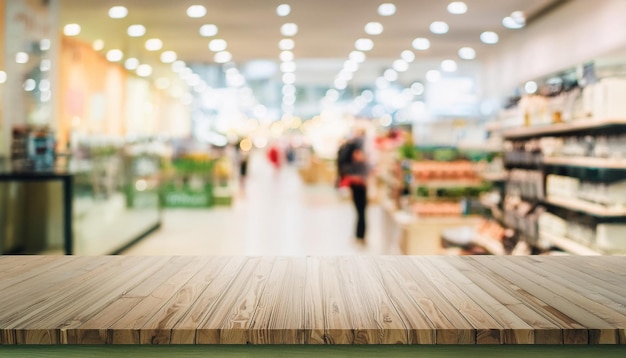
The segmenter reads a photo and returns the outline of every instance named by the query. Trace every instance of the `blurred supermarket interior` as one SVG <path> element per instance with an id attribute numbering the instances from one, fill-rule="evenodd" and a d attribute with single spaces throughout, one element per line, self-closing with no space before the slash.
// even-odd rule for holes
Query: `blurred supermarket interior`
<path id="1" fill-rule="evenodd" d="M 0 254 L 155 255 L 324 255 L 364 254 L 453 255 L 486 254 L 610 255 L 626 253 L 626 47 L 626 3 L 622 0 L 384 1 L 123 0 L 0 0 L 0 234 Z M 365 241 L 356 239 L 357 214 L 350 189 L 339 178 L 337 161 L 340 145 L 360 133 L 368 167 Z"/>

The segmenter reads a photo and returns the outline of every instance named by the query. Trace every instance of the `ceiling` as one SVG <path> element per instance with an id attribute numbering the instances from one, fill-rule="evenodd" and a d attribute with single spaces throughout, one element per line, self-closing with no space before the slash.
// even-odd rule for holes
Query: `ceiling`
<path id="1" fill-rule="evenodd" d="M 367 53 L 367 60 L 356 74 L 354 81 L 372 82 L 399 57 L 403 50 L 413 50 L 417 59 L 405 76 L 421 76 L 414 71 L 434 66 L 447 58 L 459 60 L 459 71 L 463 71 L 465 65 L 456 53 L 462 46 L 471 46 L 477 51 L 476 63 L 499 45 L 485 45 L 478 40 L 480 33 L 489 29 L 500 34 L 500 43 L 505 42 L 515 30 L 503 28 L 502 19 L 519 9 L 526 14 L 528 24 L 563 1 L 559 0 L 466 0 L 469 10 L 463 15 L 450 15 L 445 8 L 450 1 L 416 0 L 396 0 L 397 11 L 393 16 L 381 17 L 376 10 L 383 1 L 355 0 L 179 0 L 61 0 L 61 24 L 78 23 L 82 28 L 80 38 L 90 42 L 99 39 L 105 40 L 105 50 L 119 48 L 128 56 L 138 57 L 143 61 L 157 61 L 158 53 L 148 53 L 143 47 L 145 39 L 155 37 L 163 39 L 163 50 L 174 50 L 185 63 L 213 63 L 213 54 L 208 48 L 209 39 L 199 35 L 199 26 L 209 23 L 218 25 L 219 31 L 215 37 L 228 41 L 228 49 L 237 65 L 243 65 L 251 60 L 264 59 L 278 62 L 281 24 L 294 21 L 299 27 L 295 39 L 296 84 L 307 82 L 332 86 L 334 76 L 339 72 L 358 38 L 369 37 L 374 41 L 374 48 Z M 446 21 L 450 26 L 450 32 L 444 35 L 435 35 L 429 32 L 429 24 L 435 20 Z M 128 17 L 121 19 L 108 18 L 108 9 L 115 4 L 128 7 Z M 126 33 L 127 26 L 142 23 L 148 31 L 143 38 L 130 38 Z M 384 32 L 376 36 L 367 36 L 364 31 L 365 23 L 378 20 L 384 27 Z M 429 50 L 420 52 L 412 49 L 411 44 L 415 37 L 428 37 L 432 44 Z M 186 14 L 187 7 L 196 4 L 204 5 L 208 11 L 203 18 L 189 18 Z M 282 3 L 291 4 L 291 13 L 284 18 L 276 15 L 276 7 Z"/>

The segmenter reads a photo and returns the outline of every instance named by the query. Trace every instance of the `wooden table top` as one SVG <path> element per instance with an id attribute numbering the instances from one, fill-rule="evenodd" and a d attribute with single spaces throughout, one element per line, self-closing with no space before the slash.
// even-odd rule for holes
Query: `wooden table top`
<path id="1" fill-rule="evenodd" d="M 417 344 L 626 344 L 626 257 L 504 257 L 482 256 L 468 257 L 436 256 L 264 257 L 149 257 L 115 256 L 86 257 L 76 256 L 0 256 L 0 344 Z"/>

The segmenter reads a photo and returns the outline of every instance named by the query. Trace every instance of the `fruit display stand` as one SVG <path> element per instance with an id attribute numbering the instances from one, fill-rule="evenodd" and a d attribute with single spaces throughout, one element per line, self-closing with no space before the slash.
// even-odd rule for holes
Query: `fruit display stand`
<path id="1" fill-rule="evenodd" d="M 207 154 L 186 154 L 186 155 L 176 158 L 169 162 L 164 162 L 163 179 L 161 190 L 161 202 L 164 207 L 181 207 L 204 208 L 210 207 L 214 204 L 213 197 L 213 172 L 215 160 Z"/>

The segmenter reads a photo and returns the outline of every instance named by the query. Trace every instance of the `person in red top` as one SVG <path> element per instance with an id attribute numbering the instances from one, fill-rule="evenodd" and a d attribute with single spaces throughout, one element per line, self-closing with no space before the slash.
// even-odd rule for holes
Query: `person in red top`
<path id="1" fill-rule="evenodd" d="M 275 143 L 273 144 L 272 144 L 268 150 L 267 155 L 268 155 L 268 159 L 275 169 L 279 169 L 282 163 L 281 158 L 281 154 L 277 144 Z"/>

